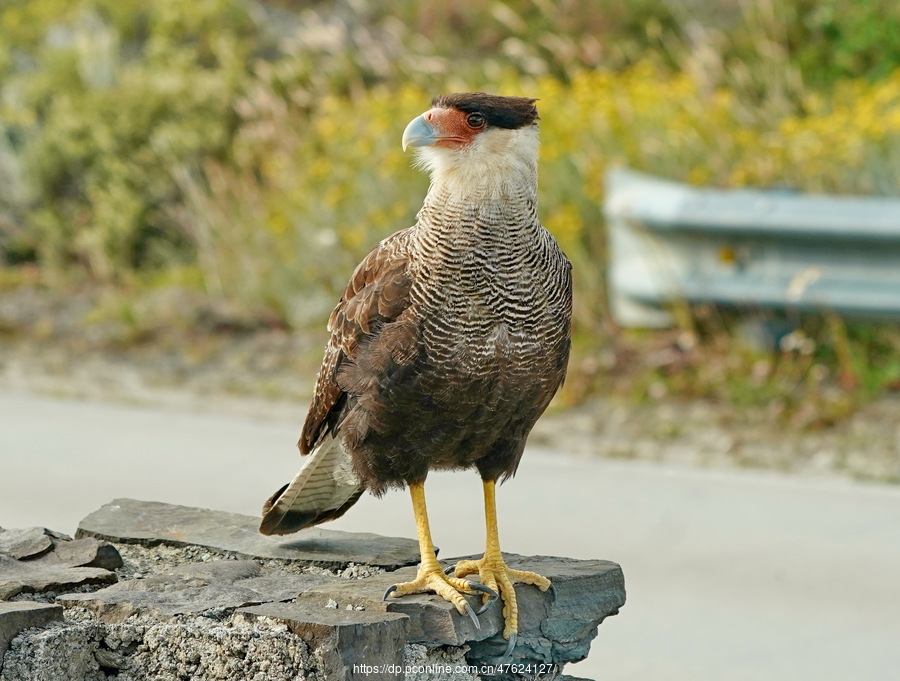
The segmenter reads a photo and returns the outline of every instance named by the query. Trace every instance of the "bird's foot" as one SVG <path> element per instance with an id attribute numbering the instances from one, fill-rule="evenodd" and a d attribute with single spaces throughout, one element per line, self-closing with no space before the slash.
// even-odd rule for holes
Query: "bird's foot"
<path id="1" fill-rule="evenodd" d="M 477 614 L 462 594 L 472 595 L 481 593 L 487 601 L 497 598 L 498 594 L 486 586 L 463 579 L 448 576 L 441 569 L 440 565 L 435 562 L 432 566 L 424 567 L 420 565 L 416 579 L 412 581 L 396 584 L 388 588 L 384 596 L 385 601 L 391 596 L 399 596 L 419 593 L 434 592 L 455 606 L 460 615 L 468 615 L 474 623 L 475 627 L 480 629 L 480 623 Z"/>
<path id="2" fill-rule="evenodd" d="M 455 578 L 462 578 L 471 574 L 478 574 L 483 585 L 500 594 L 503 604 L 504 629 L 503 634 L 510 642 L 504 657 L 508 657 L 512 653 L 518 628 L 518 606 L 514 584 L 521 583 L 534 585 L 543 591 L 554 590 L 549 579 L 533 572 L 512 569 L 507 566 L 500 551 L 486 553 L 482 559 L 459 561 L 454 569 Z M 485 597 L 484 602 L 486 607 L 489 601 Z"/>

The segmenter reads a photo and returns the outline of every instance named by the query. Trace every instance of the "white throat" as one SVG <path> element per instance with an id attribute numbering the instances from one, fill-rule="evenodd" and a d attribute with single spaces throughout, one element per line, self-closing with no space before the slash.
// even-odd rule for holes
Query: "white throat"
<path id="1" fill-rule="evenodd" d="M 539 142 L 538 125 L 532 125 L 524 128 L 514 129 L 495 128 L 480 134 L 465 148 L 457 149 L 429 146 L 418 148 L 417 164 L 430 173 L 431 183 L 426 204 L 429 198 L 441 195 L 466 195 L 471 199 L 494 200 L 511 197 L 536 199 L 537 187 L 537 162 Z"/>

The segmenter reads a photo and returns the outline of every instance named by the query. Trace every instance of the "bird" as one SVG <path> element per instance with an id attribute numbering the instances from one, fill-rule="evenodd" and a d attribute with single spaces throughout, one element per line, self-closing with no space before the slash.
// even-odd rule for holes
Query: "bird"
<path id="1" fill-rule="evenodd" d="M 264 503 L 260 532 L 266 535 L 288 534 L 342 516 L 367 490 L 379 497 L 389 488 L 408 488 L 412 501 L 421 559 L 415 580 L 391 586 L 384 599 L 434 591 L 475 621 L 497 596 L 503 603 L 503 634 L 510 654 L 519 629 L 515 583 L 531 584 L 544 591 L 553 590 L 550 580 L 536 573 L 508 568 L 500 548 L 495 496 L 497 483 L 514 476 L 528 435 L 565 379 L 571 343 L 572 267 L 552 234 L 540 224 L 537 212 L 539 117 L 534 98 L 463 92 L 435 96 L 428 110 L 410 122 L 402 134 L 402 150 L 414 149 L 417 165 L 430 174 L 430 185 L 414 224 L 385 238 L 358 264 L 328 322 L 330 335 L 298 446 L 306 462 L 297 476 Z M 447 575 L 437 560 L 427 515 L 424 486 L 429 470 L 474 468 L 482 479 L 486 534 L 483 558 L 459 561 Z M 480 593 L 483 605 L 477 614 L 463 596 Z"/>

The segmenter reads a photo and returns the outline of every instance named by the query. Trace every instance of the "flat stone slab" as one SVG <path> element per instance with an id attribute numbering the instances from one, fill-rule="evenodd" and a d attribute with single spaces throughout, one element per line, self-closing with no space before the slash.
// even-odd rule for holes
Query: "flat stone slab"
<path id="1" fill-rule="evenodd" d="M 560 665 L 585 659 L 590 651 L 590 643 L 597 635 L 597 629 L 606 617 L 618 614 L 620 608 L 624 606 L 626 598 L 623 571 L 617 563 L 601 560 L 578 560 L 566 558 L 542 556 L 525 557 L 513 554 L 504 554 L 509 566 L 516 569 L 533 571 L 550 578 L 556 590 L 556 598 L 529 585 L 516 585 L 519 610 L 519 631 L 517 644 L 512 656 L 513 662 L 552 664 Z M 480 665 L 493 663 L 505 650 L 506 642 L 499 633 L 489 639 L 471 643 L 467 658 L 473 664 Z M 501 674 L 494 678 L 517 678 Z"/>
<path id="2" fill-rule="evenodd" d="M 116 548 L 107 542 L 94 538 L 87 537 L 68 541 L 56 542 L 54 551 L 46 556 L 46 561 L 75 567 L 94 567 L 109 570 L 114 570 L 123 566 L 123 560 Z"/>
<path id="3" fill-rule="evenodd" d="M 396 679 L 403 668 L 404 647 L 407 641 L 409 618 L 399 613 L 364 611 L 312 606 L 295 603 L 269 603 L 237 610 L 238 613 L 250 618 L 268 618 L 285 623 L 290 631 L 299 637 L 322 657 L 326 678 L 335 680 Z"/>
<path id="4" fill-rule="evenodd" d="M 512 661 L 530 661 L 557 664 L 584 659 L 600 623 L 608 616 L 616 614 L 625 601 L 624 579 L 620 566 L 609 561 L 572 559 L 548 557 L 524 557 L 513 554 L 503 554 L 511 568 L 535 571 L 549 578 L 556 588 L 556 598 L 530 585 L 516 585 L 519 614 L 519 635 Z M 490 664 L 504 653 L 507 642 L 502 636 L 502 607 L 499 601 L 492 604 L 480 617 L 480 629 L 466 616 L 461 616 L 451 604 L 437 596 L 422 594 L 382 600 L 385 590 L 394 583 L 414 579 L 416 568 L 406 568 L 395 572 L 377 575 L 361 580 L 337 582 L 314 587 L 299 595 L 298 603 L 321 607 L 331 601 L 341 608 L 351 607 L 402 613 L 409 616 L 409 642 L 436 645 L 470 645 L 469 659 L 475 664 Z M 477 611 L 482 604 L 478 595 L 466 598 Z M 454 565 L 455 561 L 446 561 L 445 565 Z"/>
<path id="5" fill-rule="evenodd" d="M 5 554 L 17 560 L 37 556 L 50 550 L 54 545 L 44 528 L 34 527 L 27 528 L 5 529 L 0 527 L 0 554 Z"/>
<path id="6" fill-rule="evenodd" d="M 167 574 L 159 574 L 119 583 L 92 593 L 62 595 L 57 600 L 68 607 L 83 606 L 95 612 L 100 620 L 109 623 L 122 622 L 135 613 L 147 613 L 162 617 L 184 614 L 200 614 L 212 611 L 226 611 L 253 604 L 291 600 L 304 590 L 339 579 L 325 575 L 294 574 L 282 570 L 262 567 L 253 560 L 216 560 L 207 562 L 188 564 L 177 567 Z"/>
<path id="7" fill-rule="evenodd" d="M 0 669 L 2 669 L 5 654 L 13 638 L 24 630 L 44 625 L 50 622 L 63 619 L 63 608 L 58 605 L 22 601 L 18 602 L 0 602 Z"/>
<path id="8" fill-rule="evenodd" d="M 114 500 L 84 518 L 79 525 L 76 537 L 90 536 L 118 543 L 152 546 L 163 544 L 174 546 L 200 546 L 215 551 L 232 553 L 247 558 L 276 559 L 333 569 L 343 569 L 352 564 L 368 565 L 390 570 L 419 563 L 418 543 L 410 539 L 387 537 L 366 533 L 353 533 L 312 528 L 287 537 L 266 537 L 258 533 L 259 518 L 211 510 L 123 498 Z"/>
<path id="9" fill-rule="evenodd" d="M 160 678 L 176 675 L 238 681 L 253 678 L 395 679 L 410 660 L 472 666 L 462 679 L 500 681 L 559 677 L 565 663 L 585 658 L 600 623 L 626 602 L 622 568 L 608 561 L 504 555 L 509 567 L 542 573 L 553 582 L 556 594 L 518 584 L 519 633 L 510 657 L 501 657 L 508 645 L 502 634 L 502 601 L 493 601 L 479 617 L 479 626 L 440 597 L 424 594 L 382 600 L 388 586 L 415 578 L 419 547 L 413 540 L 314 529 L 288 538 L 267 538 L 257 533 L 258 518 L 160 503 L 118 499 L 83 519 L 75 540 L 42 528 L 0 531 L 0 599 L 25 591 L 58 591 L 57 601 L 70 610 L 63 624 L 38 626 L 61 617 L 60 607 L 21 602 L 0 604 L 0 649 L 4 680 L 29 681 L 35 678 L 85 680 L 97 675 Z M 114 570 L 124 565 L 117 548 L 105 540 L 119 543 L 128 563 L 118 584 Z M 64 593 L 85 583 L 105 587 L 91 593 Z M 423 670 L 412 675 L 421 681 L 441 676 Z M 481 595 L 467 597 L 474 610 L 481 609 Z M 341 578 L 307 565 L 343 571 Z"/>
<path id="10" fill-rule="evenodd" d="M 418 568 L 410 567 L 358 580 L 349 580 L 313 587 L 298 596 L 298 603 L 322 608 L 330 602 L 336 603 L 339 609 L 360 608 L 370 611 L 378 611 L 398 613 L 409 616 L 409 642 L 431 645 L 448 645 L 459 646 L 471 641 L 487 637 L 499 631 L 501 620 L 499 611 L 494 607 L 479 617 L 481 628 L 476 628 L 469 616 L 461 616 L 452 604 L 440 597 L 428 594 L 418 594 L 383 600 L 384 593 L 392 584 L 414 580 Z M 465 596 L 476 612 L 481 606 L 480 596 Z"/>
<path id="11" fill-rule="evenodd" d="M 93 538 L 75 540 L 42 528 L 27 528 L 23 530 L 4 530 L 0 538 L 5 541 L 0 542 L 0 600 L 10 598 L 21 593 L 41 593 L 51 591 L 62 591 L 85 585 L 102 585 L 117 582 L 117 577 L 113 570 L 123 565 L 121 557 L 112 545 Z"/>
<path id="12" fill-rule="evenodd" d="M 41 593 L 53 591 L 63 591 L 87 585 L 103 585 L 115 583 L 118 579 L 115 573 L 99 568 L 70 568 L 52 565 L 26 564 L 0 557 L 0 600 L 8 599 L 22 593 Z"/>

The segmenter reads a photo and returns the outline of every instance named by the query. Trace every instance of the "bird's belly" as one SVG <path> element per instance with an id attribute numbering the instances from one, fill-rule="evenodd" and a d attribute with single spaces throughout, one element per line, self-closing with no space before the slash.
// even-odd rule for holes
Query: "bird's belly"
<path id="1" fill-rule="evenodd" d="M 395 379 L 377 382 L 377 395 L 360 396 L 360 403 L 372 404 L 369 434 L 362 445 L 366 455 L 359 457 L 361 467 L 374 473 L 361 472 L 361 477 L 388 483 L 423 479 L 429 469 L 483 468 L 488 460 L 497 474 L 514 472 L 528 433 L 560 384 L 568 346 L 566 328 L 547 323 L 542 328 L 495 318 L 468 325 L 458 324 L 448 333 L 447 316 L 433 326 L 424 325 L 417 361 Z"/>
<path id="2" fill-rule="evenodd" d="M 485 377 L 502 382 L 517 381 L 526 376 L 541 372 L 548 365 L 554 364 L 551 357 L 556 354 L 562 330 L 530 327 L 520 323 L 499 319 L 456 337 L 449 350 L 450 361 L 447 369 L 461 379 L 470 376 L 476 380 Z"/>
<path id="3" fill-rule="evenodd" d="M 484 333 L 459 341 L 445 363 L 435 363 L 423 386 L 431 397 L 431 412 L 427 417 L 445 424 L 445 446 L 435 447 L 431 458 L 433 468 L 470 466 L 497 442 L 523 430 L 531 430 L 535 404 L 544 401 L 546 393 L 553 394 L 558 384 L 559 350 L 543 340 L 515 332 L 502 322 Z M 449 446 L 454 441 L 458 446 Z"/>

